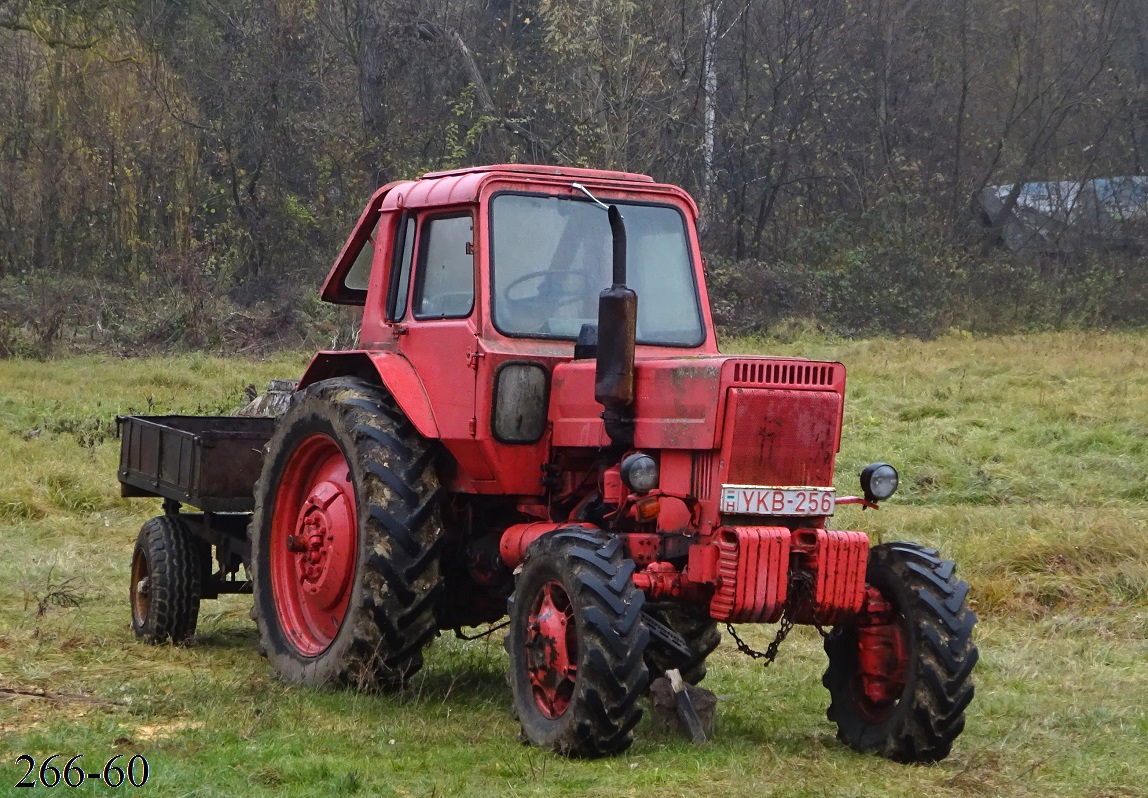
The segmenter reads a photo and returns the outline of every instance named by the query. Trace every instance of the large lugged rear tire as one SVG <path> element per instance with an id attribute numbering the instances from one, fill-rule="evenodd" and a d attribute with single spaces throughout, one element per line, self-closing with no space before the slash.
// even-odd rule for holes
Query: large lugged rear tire
<path id="1" fill-rule="evenodd" d="M 971 637 L 976 617 L 966 603 L 968 584 L 955 576 L 955 563 L 938 558 L 937 551 L 909 543 L 889 543 L 871 548 L 866 580 L 891 607 L 891 652 L 901 651 L 900 666 L 891 666 L 887 674 L 878 674 L 876 689 L 872 686 L 875 676 L 862 674 L 860 641 L 865 634 L 859 622 L 836 626 L 824 641 L 829 663 L 822 682 L 832 695 L 827 717 L 838 725 L 837 738 L 856 750 L 876 753 L 896 761 L 921 763 L 938 761 L 949 755 L 953 742 L 965 726 L 964 712 L 975 691 L 970 675 L 979 655 Z M 873 699 L 873 694 L 880 696 L 885 688 L 890 696 Z M 865 691 L 866 678 L 870 683 L 871 694 Z"/>
<path id="2" fill-rule="evenodd" d="M 422 650 L 437 632 L 433 606 L 443 586 L 438 555 L 442 530 L 438 506 L 440 486 L 434 465 L 435 451 L 380 389 L 354 377 L 317 382 L 300 394 L 280 421 L 268 447 L 255 493 L 256 505 L 251 526 L 254 600 L 261 647 L 277 672 L 287 682 L 310 685 L 347 684 L 362 688 L 398 686 L 423 665 Z"/>
<path id="3" fill-rule="evenodd" d="M 582 530 L 559 530 L 536 541 L 528 551 L 509 604 L 510 628 L 505 642 L 509 657 L 509 680 L 524 741 L 571 757 L 591 757 L 621 753 L 632 745 L 632 729 L 643 714 L 639 701 L 648 686 L 648 672 L 642 658 L 650 636 L 641 619 L 644 595 L 633 586 L 634 562 L 626 558 L 618 538 Z"/>
<path id="4" fill-rule="evenodd" d="M 137 539 L 132 556 L 130 605 L 132 610 L 132 627 L 136 637 L 151 645 L 170 641 L 178 645 L 186 642 L 194 635 L 202 592 L 203 550 L 205 544 L 195 538 L 186 525 L 177 517 L 162 515 L 144 522 Z"/>
<path id="5" fill-rule="evenodd" d="M 652 610 L 646 609 L 647 614 L 664 624 L 683 638 L 691 653 L 687 658 L 684 653 L 659 641 L 652 635 L 645 659 L 652 678 L 660 677 L 668 670 L 677 668 L 685 682 L 696 686 L 707 674 L 706 658 L 719 646 L 722 638 L 716 623 L 704 610 L 695 611 L 687 607 L 669 607 Z"/>

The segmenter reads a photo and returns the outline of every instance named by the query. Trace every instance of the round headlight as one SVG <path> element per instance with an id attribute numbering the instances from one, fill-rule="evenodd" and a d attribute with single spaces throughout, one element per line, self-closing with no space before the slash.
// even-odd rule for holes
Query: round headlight
<path id="1" fill-rule="evenodd" d="M 892 496 L 898 487 L 899 477 L 895 468 L 887 463 L 875 463 L 869 465 L 861 472 L 860 477 L 861 486 L 866 499 L 870 501 L 879 501 L 887 499 Z"/>
<path id="2" fill-rule="evenodd" d="M 622 461 L 620 469 L 622 478 L 629 487 L 637 493 L 645 493 L 657 486 L 658 482 L 658 467 L 656 461 L 648 455 L 640 453 L 636 453 L 628 456 Z"/>

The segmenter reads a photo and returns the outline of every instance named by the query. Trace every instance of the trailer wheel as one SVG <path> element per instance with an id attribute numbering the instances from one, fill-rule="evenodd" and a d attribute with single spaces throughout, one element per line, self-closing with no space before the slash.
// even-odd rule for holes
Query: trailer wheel
<path id="1" fill-rule="evenodd" d="M 647 689 L 648 673 L 643 657 L 650 636 L 641 619 L 644 596 L 631 583 L 635 563 L 625 558 L 618 538 L 581 530 L 559 530 L 540 539 L 530 547 L 509 603 L 510 627 L 505 643 L 509 656 L 509 680 L 524 741 L 571 757 L 591 757 L 620 753 L 632 745 L 632 729 L 642 715 L 639 700 Z"/>
<path id="2" fill-rule="evenodd" d="M 422 650 L 438 631 L 433 609 L 442 584 L 438 552 L 442 529 L 438 506 L 440 487 L 433 461 L 436 451 L 378 388 L 356 378 L 337 378 L 313 384 L 292 403 L 268 445 L 261 476 L 255 490 L 256 505 L 251 524 L 253 588 L 261 648 L 284 681 L 309 685 L 350 684 L 361 689 L 397 686 L 423 666 Z"/>
<path id="3" fill-rule="evenodd" d="M 190 639 L 195 632 L 201 596 L 202 545 L 179 518 L 165 515 L 152 518 L 144 523 L 137 538 L 132 557 L 130 599 L 133 631 L 138 639 L 150 644 L 159 644 L 169 641 L 178 645 Z"/>
<path id="4" fill-rule="evenodd" d="M 939 559 L 936 551 L 909 543 L 890 543 L 871 548 L 867 570 L 868 596 L 865 613 L 852 623 L 836 626 L 824 641 L 829 663 L 822 682 L 832 695 L 827 717 L 838 725 L 837 738 L 857 751 L 876 753 L 896 761 L 917 763 L 934 762 L 946 757 L 965 724 L 964 711 L 975 693 L 970 674 L 979 656 L 971 637 L 976 618 L 966 601 L 968 584 L 956 578 L 954 562 Z"/>
<path id="5" fill-rule="evenodd" d="M 653 636 L 644 658 L 652 676 L 657 677 L 672 669 L 678 669 L 684 682 L 696 685 L 707 675 L 706 657 L 718 647 L 722 638 L 715 621 L 704 613 L 692 612 L 689 608 L 671 607 L 651 610 L 647 608 L 646 612 L 683 637 L 691 653 L 687 658 L 682 651 L 664 645 Z"/>

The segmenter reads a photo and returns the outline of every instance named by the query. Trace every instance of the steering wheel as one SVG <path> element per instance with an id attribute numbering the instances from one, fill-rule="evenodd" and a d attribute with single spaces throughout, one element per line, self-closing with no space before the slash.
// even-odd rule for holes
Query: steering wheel
<path id="1" fill-rule="evenodd" d="M 583 271 L 574 269 L 549 269 L 530 272 L 517 278 L 507 285 L 503 293 L 504 298 L 511 303 L 526 303 L 544 300 L 557 308 L 585 299 L 588 294 L 587 274 Z M 536 292 L 529 296 L 513 296 L 514 292 L 521 286 L 527 285 L 536 280 L 538 284 Z M 571 275 L 577 275 L 579 287 L 574 289 L 562 287 L 568 284 L 562 278 Z"/>

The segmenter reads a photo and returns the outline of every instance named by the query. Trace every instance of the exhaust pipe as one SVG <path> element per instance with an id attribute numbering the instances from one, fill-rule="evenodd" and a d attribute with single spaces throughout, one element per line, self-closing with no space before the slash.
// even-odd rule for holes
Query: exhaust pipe
<path id="1" fill-rule="evenodd" d="M 621 449 L 633 448 L 634 430 L 634 395 L 637 294 L 626 285 L 626 259 L 627 243 L 624 222 L 621 214 L 615 204 L 607 208 L 612 237 L 613 260 L 612 265 L 612 285 L 599 294 L 598 341 L 595 382 L 595 400 L 604 406 L 603 418 L 606 431 L 613 445 Z"/>
<path id="2" fill-rule="evenodd" d="M 571 185 L 607 212 L 612 236 L 612 286 L 600 293 L 599 300 L 596 351 L 595 400 L 604 406 L 603 418 L 606 431 L 614 447 L 622 450 L 634 448 L 634 398 L 637 294 L 626 286 L 626 270 L 627 240 L 623 217 L 615 204 L 607 206 L 577 181 Z M 585 324 L 579 341 L 588 331 Z"/>

